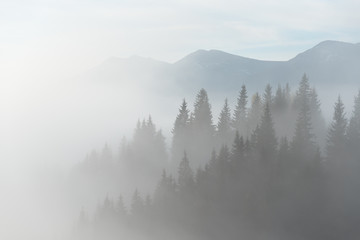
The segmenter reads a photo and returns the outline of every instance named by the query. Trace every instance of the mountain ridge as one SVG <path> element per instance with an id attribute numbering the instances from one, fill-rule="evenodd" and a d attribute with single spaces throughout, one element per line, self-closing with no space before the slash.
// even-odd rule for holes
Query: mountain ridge
<path id="1" fill-rule="evenodd" d="M 139 82 L 141 86 L 146 86 L 161 92 L 171 86 L 174 91 L 185 93 L 192 89 L 206 88 L 211 92 L 227 92 L 240 89 L 242 84 L 246 84 L 251 91 L 270 83 L 274 86 L 287 83 L 295 86 L 305 72 L 314 85 L 323 85 L 350 84 L 359 85 L 360 73 L 360 44 L 350 43 L 330 40 L 326 40 L 286 61 L 259 60 L 240 56 L 215 49 L 207 50 L 201 49 L 193 52 L 173 63 L 169 63 L 148 58 L 133 56 L 129 58 L 111 58 L 93 69 L 88 78 L 98 82 L 123 83 L 127 81 Z"/>

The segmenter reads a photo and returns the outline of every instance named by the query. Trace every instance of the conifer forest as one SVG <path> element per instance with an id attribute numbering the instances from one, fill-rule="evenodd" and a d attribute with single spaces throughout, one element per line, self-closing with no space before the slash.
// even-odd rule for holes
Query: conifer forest
<path id="1" fill-rule="evenodd" d="M 80 172 L 95 179 L 107 178 L 116 188 L 123 181 L 133 187 L 130 194 L 118 191 L 117 195 L 103 193 L 97 205 L 80 209 L 72 231 L 73 239 L 144 239 L 231 240 L 235 239 L 284 240 L 322 240 L 355 239 L 360 233 L 360 92 L 355 96 L 351 112 L 346 112 L 341 95 L 333 105 L 333 116 L 330 124 L 326 125 L 316 88 L 312 87 L 308 76 L 304 74 L 295 87 L 267 85 L 253 93 L 248 92 L 246 85 L 239 86 L 235 107 L 231 109 L 228 99 L 224 99 L 223 106 L 218 116 L 213 116 L 210 97 L 205 89 L 200 89 L 193 104 L 184 99 L 179 99 L 178 115 L 174 117 L 171 138 L 166 140 L 159 126 L 155 124 L 156 120 L 149 116 L 134 123 L 135 128 L 131 138 L 124 138 L 119 149 L 112 149 L 106 144 L 102 151 L 93 151 L 78 165 L 74 175 Z M 125 179 L 116 178 L 124 172 L 132 173 Z"/>

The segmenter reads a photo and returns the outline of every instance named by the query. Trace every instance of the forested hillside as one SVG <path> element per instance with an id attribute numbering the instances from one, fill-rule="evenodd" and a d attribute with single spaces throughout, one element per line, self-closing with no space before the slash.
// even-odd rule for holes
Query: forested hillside
<path id="1" fill-rule="evenodd" d="M 330 125 L 326 127 L 316 90 L 310 87 L 308 77 L 304 74 L 296 90 L 292 91 L 288 85 L 275 87 L 267 85 L 262 93 L 249 94 L 245 85 L 241 86 L 235 108 L 231 111 L 227 98 L 215 124 L 208 94 L 204 88 L 199 91 L 191 111 L 185 98 L 181 103 L 173 125 L 171 146 L 167 147 L 161 131 L 155 125 L 151 117 L 137 123 L 133 139 L 124 140 L 116 157 L 110 157 L 111 150 L 105 147 L 101 155 L 94 153 L 79 165 L 74 175 L 80 172 L 89 178 L 102 179 L 98 177 L 123 181 L 134 187 L 131 201 L 126 202 L 121 195 L 115 198 L 102 193 L 103 202 L 99 203 L 95 211 L 82 209 L 73 234 L 75 239 L 271 239 L 351 239 L 360 234 L 358 226 L 360 218 L 360 92 L 355 98 L 352 113 L 346 113 L 340 95 L 334 105 L 333 118 Z M 117 176 L 126 172 L 132 175 L 126 179 Z"/>

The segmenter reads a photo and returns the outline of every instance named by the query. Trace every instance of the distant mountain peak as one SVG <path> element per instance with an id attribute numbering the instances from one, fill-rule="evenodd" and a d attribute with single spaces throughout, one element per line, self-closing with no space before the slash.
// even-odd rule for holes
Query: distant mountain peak
<path id="1" fill-rule="evenodd" d="M 347 47 L 351 47 L 355 45 L 355 44 L 350 43 L 346 42 L 331 40 L 327 40 L 320 42 L 320 43 L 313 47 L 313 49 L 320 48 L 332 48 Z"/>
<path id="2" fill-rule="evenodd" d="M 195 63 L 204 66 L 210 66 L 216 64 L 216 65 L 221 64 L 226 64 L 230 62 L 239 62 L 258 61 L 258 60 L 247 58 L 240 56 L 232 54 L 219 50 L 212 49 L 210 50 L 199 49 L 199 50 L 189 54 L 175 63 L 175 65 L 188 64 L 193 64 Z"/>
<path id="3" fill-rule="evenodd" d="M 290 60 L 291 61 L 302 61 L 302 59 L 309 59 L 324 62 L 335 61 L 341 59 L 345 59 L 354 54 L 354 50 L 356 50 L 359 45 L 357 44 L 350 43 L 339 41 L 330 40 L 326 40 L 326 41 L 321 42 L 312 48 L 308 49 L 308 50 L 297 55 L 297 56 Z"/>

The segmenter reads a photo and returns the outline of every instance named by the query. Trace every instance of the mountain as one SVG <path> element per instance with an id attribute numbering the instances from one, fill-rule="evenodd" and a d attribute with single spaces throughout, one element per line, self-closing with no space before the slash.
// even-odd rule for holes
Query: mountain
<path id="1" fill-rule="evenodd" d="M 173 64 L 157 61 L 149 58 L 133 57 L 125 59 L 119 58 L 111 58 L 92 70 L 87 76 L 96 81 L 121 83 L 125 81 L 135 81 L 158 90 L 171 88 L 178 92 L 185 92 L 191 89 L 198 89 L 203 87 L 210 91 L 225 92 L 238 90 L 244 82 L 251 91 L 262 88 L 268 83 L 274 85 L 288 83 L 293 86 L 298 83 L 304 73 L 308 75 L 312 84 L 316 86 L 344 84 L 353 84 L 357 86 L 360 78 L 360 43 L 356 44 L 334 41 L 325 41 L 287 61 L 265 61 L 242 57 L 217 50 L 199 50 L 186 56 Z"/>

